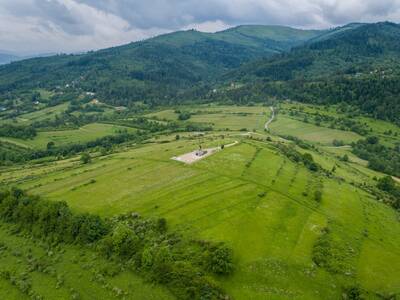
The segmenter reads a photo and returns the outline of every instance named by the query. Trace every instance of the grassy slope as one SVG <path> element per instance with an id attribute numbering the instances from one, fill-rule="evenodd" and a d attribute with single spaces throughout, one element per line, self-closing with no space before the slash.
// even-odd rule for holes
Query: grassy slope
<path id="1" fill-rule="evenodd" d="M 225 150 L 191 166 L 186 166 L 170 160 L 171 156 L 193 150 L 197 145 L 197 140 L 184 140 L 172 143 L 151 145 L 95 160 L 91 165 L 83 166 L 76 161 L 60 162 L 34 169 L 42 175 L 20 181 L 20 186 L 53 199 L 65 199 L 76 209 L 90 211 L 106 215 L 132 210 L 148 215 L 165 216 L 172 226 L 186 230 L 188 234 L 211 239 L 227 241 L 235 250 L 238 269 L 231 279 L 220 279 L 227 290 L 237 299 L 322 299 L 337 299 L 341 295 L 340 285 L 358 282 L 366 289 L 384 292 L 400 292 L 395 280 L 400 276 L 400 239 L 400 226 L 393 210 L 377 202 L 360 190 L 345 183 L 317 177 L 278 154 L 266 144 L 249 141 L 244 141 L 239 145 Z M 345 245 L 354 250 L 354 255 L 345 259 L 348 275 L 334 275 L 313 265 L 311 259 L 311 250 L 322 229 L 327 223 L 335 235 L 336 246 Z M 323 199 L 320 205 L 313 200 L 313 191 L 323 188 Z M 8 178 L 21 178 L 27 170 L 16 170 L 2 176 Z M 348 171 L 347 164 L 338 168 L 349 181 L 353 175 Z M 328 165 L 333 158 L 315 154 L 316 159 Z M 211 135 L 207 145 L 214 145 L 221 142 Z M 238 137 L 226 137 L 223 143 L 228 143 Z M 95 178 L 95 183 L 85 184 Z M 264 191 L 267 196 L 259 197 Z"/>
<path id="2" fill-rule="evenodd" d="M 17 118 L 17 121 L 21 122 L 25 122 L 42 121 L 46 119 L 53 119 L 56 115 L 61 113 L 65 111 L 68 107 L 69 103 L 67 102 L 61 104 L 43 109 L 33 112 L 21 115 Z"/>
<path id="3" fill-rule="evenodd" d="M 366 125 L 371 130 L 370 135 L 378 136 L 383 144 L 390 146 L 394 145 L 400 141 L 400 127 L 393 123 L 386 121 L 374 119 L 369 117 L 359 116 L 352 116 L 348 118 L 350 118 L 361 123 Z M 281 108 L 287 110 L 291 110 L 303 112 L 309 114 L 315 114 L 317 113 L 321 115 L 331 116 L 336 118 L 345 117 L 347 116 L 343 113 L 338 112 L 338 107 L 333 105 L 326 107 L 315 105 L 291 102 L 281 104 Z M 391 136 L 384 133 L 388 131 L 392 131 Z M 285 117 L 289 117 L 287 114 Z"/>
<path id="4" fill-rule="evenodd" d="M 259 131 L 263 131 L 265 122 L 269 117 L 271 112 L 269 108 L 260 106 L 228 106 L 206 105 L 200 106 L 185 106 L 179 109 L 182 111 L 188 111 L 194 113 L 189 120 L 190 122 L 207 124 L 218 130 L 237 130 L 246 129 L 250 131 L 254 130 Z M 178 114 L 172 109 L 167 109 L 146 115 L 147 117 L 162 120 L 178 121 Z"/>
<path id="5" fill-rule="evenodd" d="M 39 132 L 35 138 L 31 140 L 24 140 L 13 138 L 0 138 L 2 140 L 26 147 L 40 149 L 44 149 L 48 142 L 52 141 L 58 146 L 77 143 L 81 143 L 97 139 L 104 136 L 116 134 L 122 130 L 134 131 L 134 129 L 122 126 L 106 124 L 96 123 L 85 125 L 78 129 L 68 130 L 49 131 L 43 132 Z"/>
<path id="6" fill-rule="evenodd" d="M 273 133 L 280 135 L 291 135 L 310 142 L 317 142 L 323 144 L 331 144 L 334 139 L 343 141 L 348 144 L 349 143 L 354 142 L 362 138 L 361 136 L 353 132 L 331 129 L 314 125 L 309 123 L 305 123 L 288 117 L 280 114 L 275 122 L 271 123 L 270 127 Z"/>
<path id="7" fill-rule="evenodd" d="M 9 233 L 14 229 L 10 226 L 0 223 L 0 238 L 1 242 L 0 259 L 0 271 L 14 272 L 17 278 L 27 276 L 34 292 L 46 299 L 117 299 L 115 287 L 127 293 L 124 299 L 174 299 L 165 289 L 143 282 L 143 279 L 128 271 L 123 271 L 114 276 L 98 274 L 110 274 L 115 270 L 122 269 L 118 264 L 109 262 L 97 256 L 95 252 L 79 247 L 62 245 L 62 248 L 49 248 L 47 244 L 37 242 L 18 236 Z M 25 294 L 21 293 L 19 289 L 1 276 L 0 281 L 0 298 L 12 300 L 32 299 Z M 35 269 L 35 262 L 42 268 Z M 75 293 L 80 298 L 72 298 Z"/>

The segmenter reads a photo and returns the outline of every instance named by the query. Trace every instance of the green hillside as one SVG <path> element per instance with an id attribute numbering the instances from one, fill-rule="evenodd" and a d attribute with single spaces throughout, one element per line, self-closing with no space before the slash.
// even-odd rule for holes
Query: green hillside
<path id="1" fill-rule="evenodd" d="M 78 55 L 61 55 L 16 62 L 0 67 L 0 300 L 109 299 L 255 300 L 400 299 L 400 255 L 400 71 L 400 25 L 387 23 L 351 24 L 329 30 L 302 30 L 279 26 L 245 25 L 214 33 L 204 33 L 193 30 L 174 32 L 131 44 Z"/>
<path id="2" fill-rule="evenodd" d="M 247 64 L 238 69 L 224 75 L 223 80 L 225 85 L 239 80 L 241 87 L 232 90 L 220 89 L 220 93 L 214 94 L 215 98 L 221 98 L 225 92 L 226 97 L 236 102 L 253 101 L 268 96 L 312 103 L 334 103 L 347 102 L 360 108 L 363 112 L 380 119 L 388 119 L 399 124 L 400 107 L 396 97 L 400 93 L 399 86 L 400 74 L 398 70 L 400 54 L 400 25 L 386 22 L 373 24 L 353 24 L 325 33 L 286 53 Z"/>
<path id="3" fill-rule="evenodd" d="M 239 144 L 192 165 L 187 165 L 170 160 L 172 156 L 191 151 L 197 147 L 197 141 L 184 138 L 177 142 L 155 144 L 97 158 L 89 165 L 82 165 L 74 159 L 30 168 L 14 168 L 1 173 L 3 182 L 12 182 L 34 194 L 42 195 L 51 200 L 66 200 L 75 211 L 86 211 L 107 216 L 133 211 L 147 217 L 166 217 L 170 228 L 178 229 L 190 237 L 225 242 L 233 248 L 236 268 L 234 275 L 228 278 L 220 277 L 215 278 L 234 299 L 337 299 L 349 288 L 359 287 L 369 299 L 379 299 L 378 295 L 391 295 L 400 293 L 396 281 L 400 274 L 398 238 L 400 230 L 396 212 L 391 208 L 376 201 L 372 195 L 362 188 L 362 184 L 373 185 L 372 175 L 356 163 L 338 163 L 334 156 L 324 151 L 308 151 L 322 167 L 329 170 L 336 164 L 336 175 L 330 178 L 318 172 L 314 173 L 301 164 L 296 163 L 286 156 L 277 143 L 244 139 L 236 134 L 229 134 L 222 141 L 218 135 L 211 134 L 202 139 L 204 147 L 240 140 Z M 316 199 L 317 190 L 322 194 Z M 24 178 L 27 173 L 33 174 Z"/>
<path id="4" fill-rule="evenodd" d="M 156 37 L 151 39 L 80 55 L 61 55 L 27 60 L 0 67 L 0 100 L 14 100 L 18 100 L 24 103 L 31 101 L 31 96 L 26 90 L 40 87 L 49 90 L 61 90 L 65 92 L 73 90 L 94 91 L 103 102 L 111 104 L 126 105 L 130 102 L 135 101 L 160 102 L 165 103 L 171 101 L 182 89 L 187 88 L 206 80 L 214 79 L 221 74 L 252 60 L 284 51 L 295 45 L 319 34 L 319 31 L 306 31 L 281 27 L 259 26 L 242 26 L 214 34 L 198 32 L 193 30 L 177 32 Z"/>

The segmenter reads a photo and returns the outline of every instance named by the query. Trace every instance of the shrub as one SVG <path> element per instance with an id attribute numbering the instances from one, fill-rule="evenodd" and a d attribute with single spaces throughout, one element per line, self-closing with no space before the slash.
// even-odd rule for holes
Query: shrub
<path id="1" fill-rule="evenodd" d="M 83 164 L 87 164 L 91 162 L 91 156 L 87 153 L 86 152 L 82 154 L 80 159 Z"/>
<path id="2" fill-rule="evenodd" d="M 209 258 L 208 264 L 211 271 L 216 274 L 221 275 L 227 275 L 233 272 L 233 254 L 231 249 L 224 245 L 220 245 L 213 249 L 212 248 Z"/>

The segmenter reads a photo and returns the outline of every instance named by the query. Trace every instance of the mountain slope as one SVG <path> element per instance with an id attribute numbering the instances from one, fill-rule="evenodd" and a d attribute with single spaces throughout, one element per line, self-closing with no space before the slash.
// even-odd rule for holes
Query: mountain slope
<path id="1" fill-rule="evenodd" d="M 305 44 L 279 56 L 251 63 L 243 67 L 238 73 L 242 76 L 249 76 L 253 75 L 260 77 L 276 80 L 284 80 L 296 78 L 311 77 L 319 77 L 330 76 L 342 72 L 347 72 L 352 69 L 357 69 L 361 71 L 367 70 L 371 70 L 376 66 L 381 66 L 385 63 L 390 64 L 392 60 L 400 56 L 400 26 L 392 23 L 379 23 L 375 24 L 362 24 L 345 29 L 344 28 L 323 34 L 311 40 Z"/>
<path id="2" fill-rule="evenodd" d="M 335 103 L 343 101 L 359 106 L 363 111 L 379 118 L 399 122 L 400 105 L 396 99 L 400 92 L 400 73 L 397 69 L 400 65 L 400 25 L 385 22 L 373 24 L 352 24 L 321 35 L 296 48 L 287 53 L 249 63 L 230 73 L 224 75 L 224 80 L 228 83 L 236 79 L 244 84 L 243 88 L 231 91 L 228 97 L 239 98 L 249 97 L 254 99 L 264 95 L 276 96 L 282 98 L 289 98 L 294 100 L 321 103 Z"/>
<path id="3" fill-rule="evenodd" d="M 245 62 L 283 52 L 298 44 L 318 35 L 320 31 L 308 31 L 292 29 L 281 27 L 259 26 L 241 26 L 229 30 L 213 34 L 198 32 L 193 30 L 177 32 L 126 45 L 80 55 L 63 55 L 17 62 L 0 68 L 0 94 L 21 88 L 32 88 L 43 87 L 51 89 L 58 85 L 63 86 L 67 84 L 87 90 L 95 91 L 103 100 L 111 103 L 126 104 L 132 100 L 155 100 L 172 98 L 181 90 L 198 83 L 202 80 L 210 80 L 223 73 L 238 67 Z"/>

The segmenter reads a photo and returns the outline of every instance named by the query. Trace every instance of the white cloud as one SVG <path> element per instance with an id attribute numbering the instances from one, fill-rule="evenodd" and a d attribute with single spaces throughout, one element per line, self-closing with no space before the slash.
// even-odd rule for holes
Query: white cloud
<path id="1" fill-rule="evenodd" d="M 201 0 L 154 0 L 150 1 L 140 0 L 0 0 L 0 49 L 34 52 L 69 52 L 102 48 L 142 39 L 170 31 L 193 28 L 203 31 L 212 32 L 225 29 L 230 26 L 242 24 L 266 24 L 285 25 L 306 28 L 325 28 L 352 22 L 371 22 L 387 20 L 400 22 L 400 0 Z"/>

